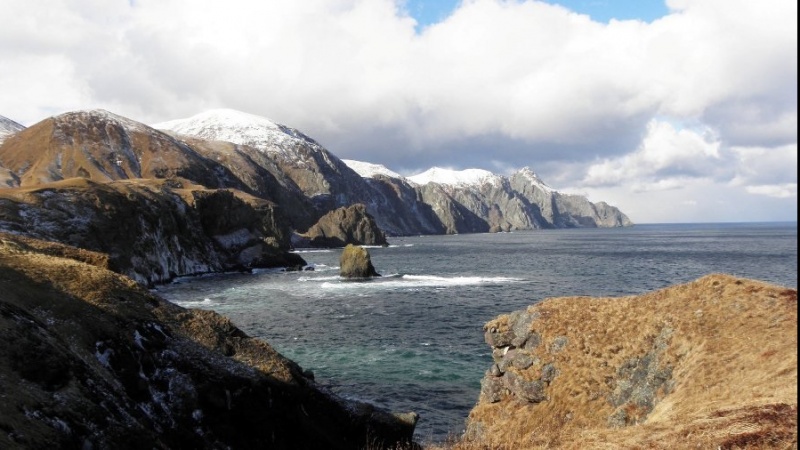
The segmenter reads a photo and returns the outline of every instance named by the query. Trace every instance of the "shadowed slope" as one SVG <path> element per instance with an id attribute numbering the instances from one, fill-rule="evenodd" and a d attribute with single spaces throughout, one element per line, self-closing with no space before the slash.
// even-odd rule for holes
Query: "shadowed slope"
<path id="1" fill-rule="evenodd" d="M 184 309 L 158 298 L 129 279 L 102 268 L 52 254 L 81 255 L 84 261 L 103 261 L 99 255 L 6 235 L 0 239 L 0 343 L 0 392 L 4 393 L 0 408 L 0 449 L 50 448 L 218 448 L 329 449 L 392 448 L 411 439 L 416 415 L 394 415 L 362 403 L 346 402 L 320 391 L 298 365 L 280 355 L 266 343 L 249 337 L 217 313 Z"/>

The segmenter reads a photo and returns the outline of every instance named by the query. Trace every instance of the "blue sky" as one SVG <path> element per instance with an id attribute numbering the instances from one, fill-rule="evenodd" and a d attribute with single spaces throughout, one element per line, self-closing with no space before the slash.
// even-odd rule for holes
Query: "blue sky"
<path id="1" fill-rule="evenodd" d="M 607 23 L 612 19 L 623 20 L 637 19 L 647 22 L 651 22 L 665 15 L 669 12 L 664 0 L 564 0 L 560 1 L 549 1 L 545 3 L 557 4 L 575 12 L 588 15 L 595 21 Z M 457 7 L 461 0 L 408 0 L 406 6 L 408 12 L 417 22 L 419 28 L 443 21 Z"/>

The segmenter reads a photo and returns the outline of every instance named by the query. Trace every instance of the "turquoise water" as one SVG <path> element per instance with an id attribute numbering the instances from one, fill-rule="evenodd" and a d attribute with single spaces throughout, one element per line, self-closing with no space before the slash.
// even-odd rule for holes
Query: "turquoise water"
<path id="1" fill-rule="evenodd" d="M 483 339 L 482 324 L 501 314 L 520 309 L 549 297 L 581 295 L 616 296 L 644 293 L 718 272 L 766 281 L 793 288 L 797 287 L 797 223 L 785 224 L 742 224 L 640 225 L 631 228 L 546 230 L 507 233 L 391 238 L 389 248 L 369 248 L 373 264 L 384 277 L 366 282 L 349 282 L 338 279 L 339 250 L 298 251 L 314 270 L 299 272 L 259 271 L 253 274 L 228 274 L 186 279 L 157 288 L 160 295 L 182 306 L 211 309 L 225 315 L 250 335 L 265 339 L 280 352 L 315 373 L 317 381 L 342 396 L 364 400 L 395 411 L 417 411 L 421 417 L 417 427 L 417 440 L 434 443 L 461 432 L 468 413 L 477 400 L 482 376 L 491 363 L 491 354 Z"/>

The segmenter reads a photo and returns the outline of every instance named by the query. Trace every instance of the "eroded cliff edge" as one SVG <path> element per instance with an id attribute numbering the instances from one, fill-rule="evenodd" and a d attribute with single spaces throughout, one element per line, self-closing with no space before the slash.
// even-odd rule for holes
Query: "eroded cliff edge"
<path id="1" fill-rule="evenodd" d="M 714 273 L 689 283 L 643 295 L 618 298 L 593 298 L 579 297 L 548 299 L 526 309 L 497 317 L 485 325 L 485 338 L 493 352 L 494 363 L 484 376 L 479 402 L 469 416 L 467 432 L 457 448 L 658 448 L 797 448 L 797 290 Z"/>
<path id="2" fill-rule="evenodd" d="M 0 448 L 211 448 L 342 449 L 394 447 L 411 442 L 416 414 L 392 414 L 363 403 L 345 402 L 317 388 L 311 376 L 260 339 L 251 339 L 222 316 L 209 311 L 187 310 L 157 297 L 132 280 L 107 270 L 108 255 L 0 232 L 0 338 L 7 344 L 0 347 Z"/>

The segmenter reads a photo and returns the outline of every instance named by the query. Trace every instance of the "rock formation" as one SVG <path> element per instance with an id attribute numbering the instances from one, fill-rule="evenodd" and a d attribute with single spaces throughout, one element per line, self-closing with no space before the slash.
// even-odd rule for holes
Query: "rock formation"
<path id="1" fill-rule="evenodd" d="M 721 275 L 710 275 L 693 282 L 642 295 L 614 299 L 581 297 L 549 299 L 523 310 L 498 317 L 485 325 L 485 340 L 491 348 L 494 361 L 482 381 L 480 399 L 470 415 L 467 431 L 459 448 L 594 448 L 613 443 L 616 448 L 666 448 L 678 443 L 685 448 L 791 448 L 797 441 L 797 290 Z"/>
<path id="2" fill-rule="evenodd" d="M 371 261 L 370 255 L 366 249 L 360 246 L 349 244 L 343 250 L 340 259 L 340 276 L 349 279 L 362 279 L 381 276 L 376 271 Z"/>
<path id="3" fill-rule="evenodd" d="M 389 246 L 384 234 L 377 225 L 371 215 L 368 214 L 363 204 L 357 204 L 346 207 L 339 208 L 325 215 L 305 233 L 301 235 L 303 242 L 295 245 L 314 247 L 339 248 L 351 244 L 356 245 Z"/>
<path id="4" fill-rule="evenodd" d="M 265 342 L 249 337 L 225 318 L 211 311 L 187 310 L 159 298 L 131 280 L 104 269 L 105 255 L 8 234 L 0 234 L 0 338 L 6 345 L 0 346 L 0 448 L 247 448 L 300 449 L 413 448 L 412 435 L 417 418 L 415 413 L 393 414 L 364 403 L 343 400 L 320 390 L 298 365 L 284 358 Z"/>
<path id="5" fill-rule="evenodd" d="M 0 230 L 63 243 L 108 254 L 109 268 L 146 285 L 168 281 L 177 276 L 232 270 L 244 270 L 255 267 L 301 267 L 306 264 L 299 256 L 288 252 L 290 245 L 290 230 L 274 204 L 236 190 L 208 189 L 180 179 L 160 180 L 139 179 L 100 183 L 81 178 L 72 179 L 25 188 L 0 190 Z"/>

